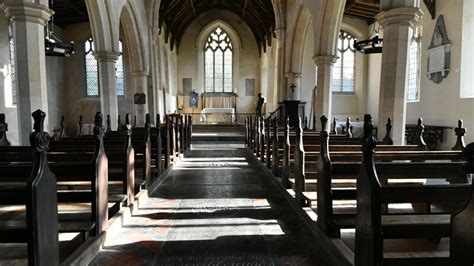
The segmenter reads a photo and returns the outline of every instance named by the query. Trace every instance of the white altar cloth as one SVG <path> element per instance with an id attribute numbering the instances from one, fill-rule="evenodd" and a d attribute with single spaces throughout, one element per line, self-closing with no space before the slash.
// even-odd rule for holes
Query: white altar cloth
<path id="1" fill-rule="evenodd" d="M 235 109 L 233 108 L 205 108 L 201 111 L 200 120 L 200 121 L 206 123 L 207 121 L 207 115 L 210 114 L 226 114 L 224 115 L 230 114 L 232 120 L 231 121 L 231 122 L 235 121 Z"/>

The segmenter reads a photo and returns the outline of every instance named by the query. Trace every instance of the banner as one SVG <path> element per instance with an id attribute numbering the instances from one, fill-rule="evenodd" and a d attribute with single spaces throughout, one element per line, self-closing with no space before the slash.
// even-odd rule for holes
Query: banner
<path id="1" fill-rule="evenodd" d="M 190 107 L 198 107 L 198 93 L 194 92 L 190 92 L 189 108 Z"/>

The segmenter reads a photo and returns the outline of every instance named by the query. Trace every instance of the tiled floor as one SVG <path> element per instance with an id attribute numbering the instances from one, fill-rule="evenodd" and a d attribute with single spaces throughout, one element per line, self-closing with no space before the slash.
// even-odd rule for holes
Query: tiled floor
<path id="1" fill-rule="evenodd" d="M 316 247 L 310 234 L 285 200 L 255 162 L 249 158 L 242 145 L 230 145 L 206 144 L 193 146 L 193 148 L 153 195 L 126 224 L 121 233 L 108 240 L 105 247 L 93 261 L 93 265 L 238 265 L 321 265 L 323 256 Z"/>

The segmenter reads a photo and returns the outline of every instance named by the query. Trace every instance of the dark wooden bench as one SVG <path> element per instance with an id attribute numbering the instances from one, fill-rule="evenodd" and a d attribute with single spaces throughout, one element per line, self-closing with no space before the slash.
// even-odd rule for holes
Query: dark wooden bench
<path id="1" fill-rule="evenodd" d="M 44 113 L 35 112 L 33 116 L 35 120 L 34 132 L 30 135 L 31 148 L 31 152 L 29 157 L 33 166 L 33 171 L 23 177 L 23 181 L 15 186 L 5 186 L 3 183 L 0 187 L 0 202 L 5 205 L 5 199 L 9 200 L 12 196 L 26 206 L 26 219 L 20 222 L 6 221 L 0 223 L 0 241 L 4 243 L 13 242 L 26 242 L 28 247 L 28 261 L 30 265 L 59 265 L 59 257 L 58 224 L 56 185 L 56 178 L 48 168 L 47 158 L 45 149 L 48 141 L 48 136 L 43 129 Z"/>
<path id="2" fill-rule="evenodd" d="M 355 249 L 355 265 L 474 265 L 474 226 L 472 219 L 474 212 L 473 183 L 437 185 L 409 186 L 384 185 L 380 177 L 386 177 L 394 173 L 399 177 L 409 178 L 416 176 L 445 178 L 447 176 L 457 175 L 466 177 L 474 173 L 474 144 L 468 145 L 464 151 L 466 161 L 452 162 L 448 164 L 439 163 L 419 162 L 406 163 L 402 166 L 398 164 L 377 163 L 375 150 L 376 140 L 370 136 L 365 143 L 362 167 L 357 180 L 357 211 Z M 384 239 L 425 238 L 439 238 L 442 237 L 450 237 L 450 248 L 449 257 L 429 256 L 421 257 L 408 256 L 384 258 Z M 465 206 L 455 213 L 439 214 L 404 214 L 388 215 L 383 212 L 382 205 L 397 202 L 461 202 Z"/>
<path id="3" fill-rule="evenodd" d="M 126 115 L 126 125 L 127 130 L 118 132 L 111 131 L 105 134 L 103 142 L 108 159 L 108 175 L 109 181 L 119 185 L 122 188 L 114 194 L 114 199 L 119 200 L 125 199 L 126 206 L 131 206 L 134 202 L 136 189 L 135 166 L 135 151 L 132 143 L 131 124 L 130 115 Z M 94 149 L 95 145 L 94 136 L 82 134 L 80 137 L 68 138 L 63 138 L 59 141 L 52 141 L 48 151 L 57 152 L 65 151 L 69 152 L 78 151 L 90 151 Z"/>
<path id="4" fill-rule="evenodd" d="M 355 200 L 356 191 L 355 187 L 356 183 L 356 178 L 359 172 L 362 155 L 362 151 L 330 151 L 334 148 L 328 142 L 329 134 L 326 133 L 321 139 L 321 150 L 317 162 L 316 177 L 318 179 L 311 183 L 313 192 L 306 192 L 303 199 L 311 206 L 313 202 L 317 202 L 318 223 L 324 232 L 329 234 L 338 236 L 340 228 L 335 220 L 339 219 L 333 205 L 336 200 L 342 201 Z M 392 149 L 388 150 L 381 149 L 376 158 L 378 162 L 410 161 L 419 162 L 434 160 L 448 163 L 458 161 L 462 161 L 464 157 L 461 151 L 425 151 L 424 149 L 418 150 L 405 150 L 403 146 L 399 146 L 399 150 Z M 371 116 L 366 116 L 366 124 L 370 133 L 371 121 Z M 411 179 L 408 183 L 419 186 L 421 184 Z M 402 164 L 398 164 L 402 172 L 410 169 L 405 169 Z M 307 183 L 301 184 L 303 180 L 298 183 L 306 190 Z M 347 222 L 347 209 L 342 219 Z M 352 222 L 344 225 L 353 226 L 355 220 L 352 218 Z M 392 176 L 396 176 L 399 171 L 394 171 Z M 354 218 L 355 208 L 350 215 Z"/>
<path id="5" fill-rule="evenodd" d="M 90 232 L 90 234 L 96 236 L 106 229 L 106 225 L 108 214 L 108 160 L 103 147 L 103 131 L 101 126 L 97 126 L 101 121 L 101 116 L 99 113 L 96 117 L 96 127 L 94 130 L 96 134 L 95 144 L 95 148 L 93 152 L 74 151 L 58 152 L 48 152 L 48 168 L 55 174 L 57 181 L 57 198 L 60 203 L 90 203 L 90 210 L 83 213 L 70 213 L 68 212 L 60 214 L 60 231 L 85 232 Z M 22 178 L 31 171 L 32 167 L 31 160 L 28 159 L 31 152 L 25 147 L 9 147 L 7 151 L 3 148 L 0 154 L 0 166 L 1 180 L 3 187 L 8 189 L 18 185 L 21 186 Z M 8 196 L 2 197 L 2 204 L 13 204 L 17 203 L 17 199 L 12 195 Z M 85 183 L 84 189 L 69 189 L 71 183 Z M 74 221 L 73 227 L 69 221 Z M 124 201 L 124 197 L 121 197 L 120 201 Z M 78 227 L 79 223 L 82 227 Z"/>
<path id="6" fill-rule="evenodd" d="M 58 265 L 59 258 L 58 232 L 79 232 L 84 240 L 88 235 L 97 236 L 106 229 L 108 213 L 107 196 L 107 158 L 104 151 L 100 129 L 96 140 L 97 146 L 94 154 L 86 153 L 60 154 L 52 153 L 48 162 L 46 149 L 49 143 L 49 136 L 43 132 L 43 126 L 45 114 L 38 110 L 33 115 L 35 122 L 34 128 L 35 132 L 30 135 L 31 147 L 28 152 L 24 147 L 19 147 L 16 153 L 10 149 L 0 154 L 0 205 L 21 205 L 26 204 L 26 218 L 22 213 L 21 207 L 12 218 L 17 218 L 0 221 L 0 238 L 3 243 L 16 243 L 27 242 L 29 264 L 42 265 Z M 72 180 L 89 181 L 91 187 L 86 191 L 80 191 L 59 189 L 58 183 Z M 58 202 L 67 204 L 86 203 L 90 204 L 90 210 L 85 212 L 67 211 L 58 213 Z M 66 158 L 70 160 L 61 160 Z"/>
<path id="7" fill-rule="evenodd" d="M 8 130 L 8 123 L 6 123 L 5 115 L 4 113 L 0 113 L 0 146 L 9 146 L 11 145 L 9 141 L 8 140 L 6 133 Z"/>

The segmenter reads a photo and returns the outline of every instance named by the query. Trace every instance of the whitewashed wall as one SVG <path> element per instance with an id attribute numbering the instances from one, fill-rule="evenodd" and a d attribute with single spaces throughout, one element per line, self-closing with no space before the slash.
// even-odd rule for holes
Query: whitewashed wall
<path id="1" fill-rule="evenodd" d="M 464 89 L 474 91 L 474 85 L 471 83 L 461 83 L 461 74 L 473 76 L 473 61 L 461 61 L 465 57 L 472 57 L 474 53 L 472 47 L 462 51 L 463 40 L 471 38 L 472 40 L 473 25 L 467 22 L 474 20 L 472 10 L 467 10 L 463 8 L 463 3 L 472 5 L 472 0 L 444 0 L 442 1 L 437 1 L 436 11 L 437 15 L 443 15 L 445 22 L 448 36 L 452 44 L 451 61 L 451 70 L 447 78 L 443 80 L 441 84 L 436 84 L 429 80 L 425 74 L 427 67 L 427 52 L 432 36 L 436 20 L 432 20 L 426 7 L 422 4 L 423 10 L 425 14 L 423 21 L 423 37 L 422 52 L 420 98 L 419 102 L 408 103 L 407 108 L 407 123 L 415 123 L 419 116 L 423 117 L 425 124 L 430 125 L 456 126 L 458 118 L 462 118 L 465 122 L 465 126 L 468 130 L 466 141 L 470 142 L 474 141 L 474 98 L 460 98 L 460 91 Z M 454 145 L 455 139 L 453 132 L 449 131 L 447 139 L 443 148 L 449 148 Z M 469 69 L 472 71 L 462 72 L 463 69 Z"/>
<path id="2" fill-rule="evenodd" d="M 178 54 L 178 78 L 177 80 L 178 94 L 183 95 L 183 78 L 192 78 L 192 85 L 194 90 L 199 93 L 203 92 L 203 86 L 199 80 L 201 80 L 199 69 L 204 67 L 204 65 L 199 65 L 199 53 L 202 53 L 202 47 L 196 47 L 199 35 L 204 28 L 209 24 L 217 20 L 221 20 L 227 23 L 236 31 L 241 42 L 241 48 L 239 52 L 238 64 L 238 69 L 233 69 L 234 73 L 234 80 L 233 84 L 238 96 L 237 101 L 237 112 L 241 113 L 250 112 L 254 112 L 254 100 L 260 90 L 260 61 L 259 54 L 256 42 L 251 31 L 245 23 L 238 16 L 231 12 L 212 10 L 201 15 L 192 22 L 183 35 Z M 256 93 L 254 97 L 249 96 L 245 96 L 245 79 L 255 79 Z"/>

